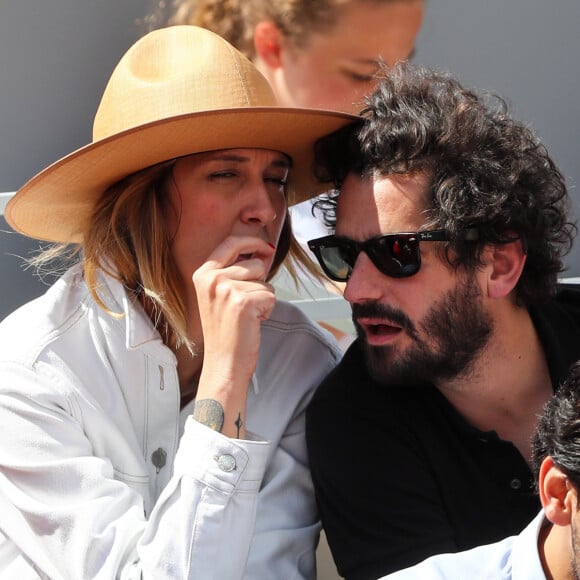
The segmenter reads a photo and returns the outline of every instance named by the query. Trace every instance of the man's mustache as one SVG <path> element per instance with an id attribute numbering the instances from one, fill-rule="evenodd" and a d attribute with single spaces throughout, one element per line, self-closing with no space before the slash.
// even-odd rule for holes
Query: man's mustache
<path id="1" fill-rule="evenodd" d="M 356 303 L 352 304 L 352 318 L 354 323 L 357 324 L 357 318 L 380 318 L 389 320 L 402 328 L 410 332 L 414 332 L 414 326 L 412 322 L 405 313 L 388 305 L 373 301 L 368 301 L 361 303 Z"/>

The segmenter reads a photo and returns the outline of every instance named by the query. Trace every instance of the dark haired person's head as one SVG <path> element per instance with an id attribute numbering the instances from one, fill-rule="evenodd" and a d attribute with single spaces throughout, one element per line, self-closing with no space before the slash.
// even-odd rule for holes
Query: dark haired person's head
<path id="1" fill-rule="evenodd" d="M 534 474 L 537 481 L 542 463 L 547 457 L 551 458 L 555 466 L 563 472 L 576 489 L 580 490 L 580 360 L 572 365 L 566 379 L 558 391 L 547 403 L 539 420 L 533 443 L 533 462 Z"/>
<path id="2" fill-rule="evenodd" d="M 563 270 L 562 258 L 570 249 L 575 229 L 568 217 L 569 198 L 564 178 L 543 145 L 529 128 L 509 116 L 505 102 L 501 98 L 467 89 L 450 75 L 403 63 L 391 68 L 383 67 L 378 87 L 366 100 L 362 123 L 339 131 L 318 143 L 318 167 L 321 178 L 334 184 L 336 192 L 320 205 L 330 226 L 334 225 L 336 197 L 348 173 L 383 176 L 424 174 L 428 179 L 428 199 L 425 229 L 442 229 L 448 233 L 447 258 L 453 265 L 472 270 L 478 267 L 484 247 L 519 238 L 526 254 L 525 265 L 515 289 L 518 302 L 525 305 L 541 302 L 554 292 L 558 274 Z M 476 235 L 464 236 L 465 231 L 477 231 Z"/>
<path id="3" fill-rule="evenodd" d="M 580 473 L 580 361 L 576 361 L 570 368 L 567 376 L 558 390 L 547 402 L 539 419 L 532 445 L 532 463 L 538 491 L 546 521 L 538 534 L 538 546 L 544 570 L 547 578 L 580 578 L 580 511 L 579 507 Z"/>

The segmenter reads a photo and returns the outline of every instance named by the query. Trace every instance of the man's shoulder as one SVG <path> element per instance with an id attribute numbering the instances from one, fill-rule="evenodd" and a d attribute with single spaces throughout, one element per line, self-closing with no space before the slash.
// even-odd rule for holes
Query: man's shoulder
<path id="1" fill-rule="evenodd" d="M 557 292 L 555 298 L 550 303 L 552 307 L 568 311 L 574 315 L 580 320 L 580 283 L 562 282 L 557 285 Z"/>
<path id="2" fill-rule="evenodd" d="M 580 344 L 578 340 L 580 333 L 580 284 L 567 283 L 558 285 L 557 292 L 553 298 L 542 304 L 530 308 L 530 313 L 544 349 L 551 371 L 553 386 L 557 386 L 566 374 L 570 364 L 580 358 Z"/>
<path id="3" fill-rule="evenodd" d="M 558 283 L 556 294 L 549 300 L 541 304 L 530 307 L 530 312 L 536 326 L 541 331 L 549 330 L 555 337 L 574 335 L 580 332 L 580 284 L 572 283 Z"/>

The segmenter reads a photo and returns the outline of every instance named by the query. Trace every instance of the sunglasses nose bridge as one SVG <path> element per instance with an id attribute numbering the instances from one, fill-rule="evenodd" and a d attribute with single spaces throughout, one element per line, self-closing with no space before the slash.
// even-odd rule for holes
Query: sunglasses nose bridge
<path id="1" fill-rule="evenodd" d="M 361 252 L 365 254 L 375 268 L 383 274 L 389 275 L 385 270 L 384 262 L 386 249 L 380 241 L 376 239 L 371 239 L 358 244 L 359 248 L 358 247 L 357 259 Z"/>
<path id="2" fill-rule="evenodd" d="M 366 242 L 349 241 L 346 249 L 348 254 L 347 255 L 350 267 L 353 269 L 359 256 L 361 252 L 366 252 Z"/>

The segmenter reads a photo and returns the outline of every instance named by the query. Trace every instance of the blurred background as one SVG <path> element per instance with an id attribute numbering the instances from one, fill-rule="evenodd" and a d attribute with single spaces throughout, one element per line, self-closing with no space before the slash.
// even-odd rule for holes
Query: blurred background
<path id="1" fill-rule="evenodd" d="M 101 93 L 113 67 L 122 54 L 145 30 L 142 19 L 154 7 L 153 0 L 20 0 L 0 3 L 0 192 L 12 192 L 38 171 L 53 161 L 90 141 L 92 121 Z M 576 0 L 488 0 L 484 2 L 467 2 L 463 0 L 427 0 L 426 18 L 418 39 L 415 61 L 451 71 L 468 85 L 497 92 L 507 98 L 516 116 L 531 126 L 543 140 L 568 179 L 574 200 L 574 216 L 580 215 L 580 165 L 577 161 L 580 132 L 580 36 L 577 31 L 580 21 L 580 2 Z M 23 270 L 21 257 L 38 247 L 38 243 L 12 233 L 0 214 L 0 320 L 20 304 L 43 291 L 44 285 L 28 270 Z M 567 259 L 567 276 L 580 276 L 580 241 Z M 7 196 L 1 195 L 0 211 Z"/>

